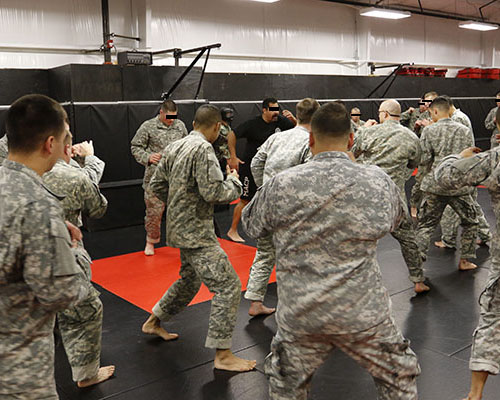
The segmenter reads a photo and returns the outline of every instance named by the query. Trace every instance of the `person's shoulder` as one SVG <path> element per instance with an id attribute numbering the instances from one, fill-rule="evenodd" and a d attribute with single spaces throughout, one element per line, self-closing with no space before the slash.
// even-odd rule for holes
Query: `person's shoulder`
<path id="1" fill-rule="evenodd" d="M 175 119 L 173 126 L 177 128 L 184 128 L 184 129 L 186 128 L 185 124 L 181 119 L 177 118 L 178 119 Z"/>
<path id="2" fill-rule="evenodd" d="M 157 125 L 158 118 L 156 116 L 152 118 L 145 121 L 140 125 L 139 130 L 148 130 L 155 129 Z"/>

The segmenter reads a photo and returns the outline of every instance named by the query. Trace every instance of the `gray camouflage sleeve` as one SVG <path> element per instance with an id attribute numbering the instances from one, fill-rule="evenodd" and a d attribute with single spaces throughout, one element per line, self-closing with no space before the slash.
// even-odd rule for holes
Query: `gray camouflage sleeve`
<path id="1" fill-rule="evenodd" d="M 483 153 L 480 153 L 472 157 L 467 158 L 463 158 L 459 155 L 451 155 L 443 159 L 443 160 L 434 172 L 434 177 L 444 188 L 453 190 L 468 186 L 476 186 L 486 181 L 493 173 L 500 163 L 499 151 L 494 150 L 490 150 Z"/>
<path id="2" fill-rule="evenodd" d="M 40 211 L 35 208 L 27 210 L 26 218 L 23 223 L 23 246 L 27 255 L 25 259 L 23 273 L 24 279 L 33 291 L 37 299 L 43 307 L 53 310 L 61 310 L 73 305 L 84 299 L 88 293 L 88 284 L 82 272 L 76 263 L 71 248 L 71 243 L 66 226 L 62 220 L 49 211 L 41 216 Z"/>
<path id="3" fill-rule="evenodd" d="M 258 189 L 255 195 L 251 201 L 243 210 L 241 219 L 243 228 L 248 235 L 254 238 L 260 238 L 268 235 L 273 232 L 273 227 L 271 219 L 273 215 L 269 208 L 275 203 L 271 200 L 275 180 L 274 178 Z"/>
<path id="4" fill-rule="evenodd" d="M 169 184 L 168 176 L 167 171 L 167 158 L 164 152 L 163 155 L 150 181 L 149 186 L 150 189 L 162 202 L 167 203 L 168 198 Z"/>
<path id="5" fill-rule="evenodd" d="M 152 152 L 148 151 L 149 137 L 147 130 L 142 125 L 137 131 L 133 138 L 131 142 L 131 152 L 137 162 L 145 166 L 148 166 L 150 156 L 151 156 Z"/>
<path id="6" fill-rule="evenodd" d="M 83 170 L 95 185 L 98 185 L 103 175 L 104 171 L 105 163 L 97 157 L 93 155 L 89 156 L 86 156 L 84 163 Z"/>
<path id="7" fill-rule="evenodd" d="M 238 198 L 242 192 L 242 184 L 238 179 L 229 175 L 225 181 L 217 159 L 212 146 L 200 148 L 195 165 L 194 177 L 198 185 L 198 189 L 201 196 L 207 203 L 222 204 L 226 204 Z"/>
<path id="8" fill-rule="evenodd" d="M 488 114 L 485 120 L 485 125 L 486 129 L 490 130 L 494 130 L 496 127 L 496 108 L 493 108 Z"/>
<path id="9" fill-rule="evenodd" d="M 264 169 L 267 158 L 267 140 L 258 150 L 251 162 L 251 171 L 255 182 L 258 187 L 262 186 L 263 183 Z"/>
<path id="10" fill-rule="evenodd" d="M 83 214 L 91 218 L 101 218 L 106 212 L 108 204 L 106 197 L 102 195 L 97 185 L 93 182 L 89 179 L 82 179 L 82 181 L 79 189 L 80 191 L 78 198 L 82 199 L 83 204 L 82 211 Z"/>

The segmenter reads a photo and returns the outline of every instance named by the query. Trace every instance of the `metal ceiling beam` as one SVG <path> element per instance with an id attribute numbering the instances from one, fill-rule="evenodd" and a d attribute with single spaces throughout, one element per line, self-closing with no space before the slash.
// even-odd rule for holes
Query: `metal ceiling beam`
<path id="1" fill-rule="evenodd" d="M 360 1 L 350 0 L 321 0 L 328 2 L 348 5 L 360 7 L 373 7 L 383 9 L 392 9 L 402 11 L 406 11 L 410 12 L 414 14 L 446 19 L 461 21 L 474 20 L 478 18 L 475 17 L 453 14 L 442 13 L 438 11 L 434 11 L 409 7 L 392 5 L 388 7 L 377 5 L 372 4 Z M 490 23 L 500 25 L 500 22 L 492 21 L 487 21 Z"/>

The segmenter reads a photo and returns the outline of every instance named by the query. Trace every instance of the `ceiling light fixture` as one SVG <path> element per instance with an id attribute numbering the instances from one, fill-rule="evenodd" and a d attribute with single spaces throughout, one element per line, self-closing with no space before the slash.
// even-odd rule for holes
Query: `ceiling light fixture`
<path id="1" fill-rule="evenodd" d="M 371 7 L 367 8 L 360 9 L 360 15 L 363 16 L 379 18 L 388 19 L 401 19 L 410 17 L 411 13 L 407 11 L 402 11 L 391 9 L 386 9 Z"/>
<path id="2" fill-rule="evenodd" d="M 459 25 L 460 28 L 473 30 L 482 31 L 486 31 L 495 30 L 499 28 L 499 26 L 495 24 L 491 24 L 482 22 L 474 21 L 471 20 L 469 21 L 460 22 Z"/>
<path id="3" fill-rule="evenodd" d="M 257 2 L 270 3 L 274 3 L 279 1 L 281 0 L 250 0 L 253 1 Z"/>

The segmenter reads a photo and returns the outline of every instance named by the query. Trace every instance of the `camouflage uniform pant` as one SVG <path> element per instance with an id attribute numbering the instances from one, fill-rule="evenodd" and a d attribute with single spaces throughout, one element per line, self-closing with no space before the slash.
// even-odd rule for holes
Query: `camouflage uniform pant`
<path id="1" fill-rule="evenodd" d="M 459 225 L 460 225 L 460 219 L 451 207 L 447 206 L 441 219 L 441 228 L 442 234 L 441 239 L 446 246 L 451 248 L 455 248 Z M 478 238 L 483 242 L 489 242 L 492 238 L 489 225 L 485 217 L 482 209 L 477 200 L 477 188 L 473 195 L 475 207 L 478 219 Z"/>
<path id="2" fill-rule="evenodd" d="M 167 321 L 180 312 L 187 306 L 198 292 L 202 282 L 206 285 L 211 292 L 215 294 L 212 300 L 208 332 L 205 346 L 209 348 L 224 349 L 229 349 L 231 346 L 233 330 L 236 322 L 237 312 L 241 298 L 241 283 L 237 275 L 223 250 L 218 245 L 194 249 L 180 249 L 181 258 L 180 279 L 173 284 L 153 308 L 153 314 L 163 321 Z"/>
<path id="3" fill-rule="evenodd" d="M 399 242 L 404 260 L 409 271 L 409 280 L 415 283 L 423 282 L 425 278 L 422 266 L 422 259 L 417 244 L 415 230 L 412 221 L 410 221 L 408 216 L 405 216 L 398 228 L 392 232 L 392 236 Z"/>
<path id="4" fill-rule="evenodd" d="M 73 380 L 76 382 L 92 378 L 97 375 L 100 365 L 101 339 L 102 328 L 103 308 L 102 303 L 99 298 L 99 292 L 93 289 L 90 295 L 83 301 L 74 307 L 62 311 L 57 314 L 58 324 L 64 348 L 66 352 L 72 371 Z"/>
<path id="5" fill-rule="evenodd" d="M 457 213 L 461 221 L 461 225 L 463 229 L 461 240 L 461 258 L 467 259 L 470 258 L 475 258 L 475 242 L 477 234 L 477 215 L 473 199 L 471 195 L 454 196 L 441 196 L 426 192 L 425 191 L 420 210 L 417 232 L 417 241 L 422 258 L 426 257 L 431 237 L 443 214 L 445 207 L 448 205 Z"/>
<path id="6" fill-rule="evenodd" d="M 485 289 L 481 295 L 479 301 L 481 309 L 479 323 L 473 335 L 473 342 L 469 366 L 472 371 L 485 371 L 495 375 L 499 373 L 500 365 L 500 273 L 499 266 L 494 267 L 492 264 L 492 269 Z"/>
<path id="7" fill-rule="evenodd" d="M 252 301 L 263 301 L 267 290 L 269 279 L 275 264 L 276 255 L 272 235 L 257 240 L 257 251 L 252 265 L 245 295 L 245 298 Z"/>
<path id="8" fill-rule="evenodd" d="M 495 148 L 499 146 L 498 142 L 496 138 L 496 134 L 498 134 L 497 128 L 496 130 L 495 128 L 490 139 L 490 149 L 491 149 Z"/>
<path id="9" fill-rule="evenodd" d="M 420 190 L 420 186 L 422 178 L 419 172 L 418 171 L 415 177 L 415 182 L 411 190 L 410 199 L 410 207 L 415 208 L 418 210 L 422 201 L 423 196 L 423 192 Z"/>
<path id="10" fill-rule="evenodd" d="M 147 241 L 155 244 L 159 242 L 161 234 L 160 233 L 162 217 L 165 209 L 165 204 L 150 190 L 148 185 L 144 191 L 144 199 L 146 208 L 145 223 L 145 228 L 147 235 Z"/>
<path id="11" fill-rule="evenodd" d="M 271 354 L 266 358 L 264 368 L 269 381 L 269 388 L 270 400 L 306 400 L 314 372 L 325 362 L 334 349 L 338 348 L 348 355 L 371 374 L 375 382 L 378 394 L 377 399 L 390 400 L 414 400 L 418 399 L 417 392 L 416 377 L 421 372 L 416 356 L 409 346 L 409 342 L 404 338 L 391 317 L 378 325 L 363 332 L 340 335 L 324 334 L 313 332 L 309 335 L 293 336 L 293 329 L 288 329 L 284 332 L 280 326 L 271 344 Z"/>

